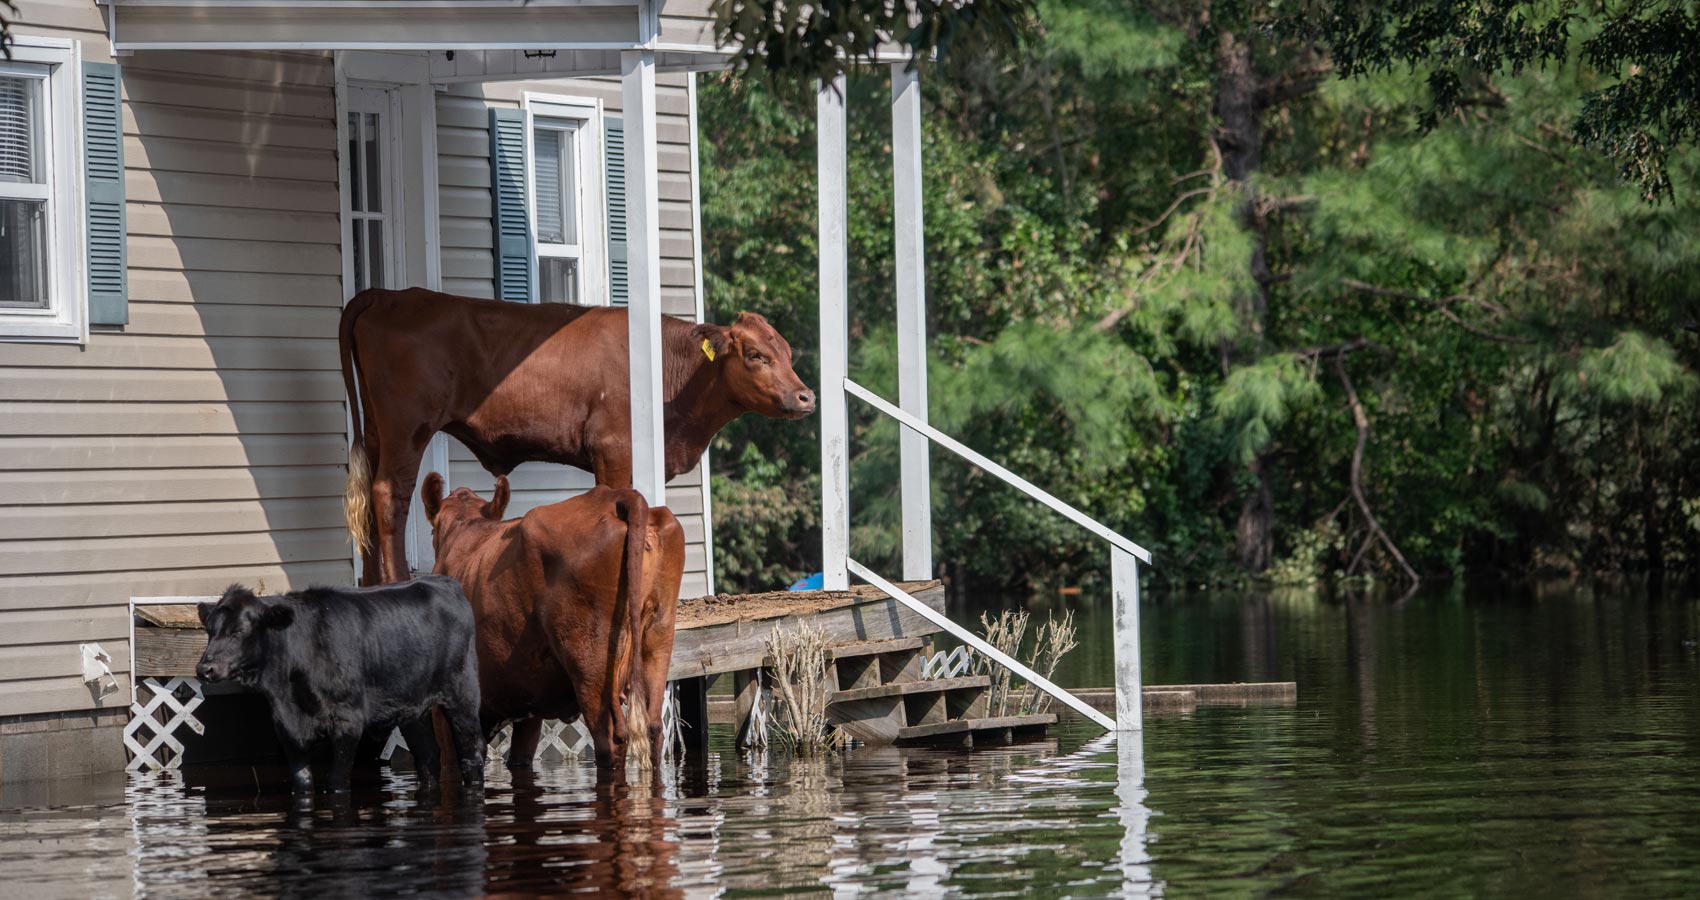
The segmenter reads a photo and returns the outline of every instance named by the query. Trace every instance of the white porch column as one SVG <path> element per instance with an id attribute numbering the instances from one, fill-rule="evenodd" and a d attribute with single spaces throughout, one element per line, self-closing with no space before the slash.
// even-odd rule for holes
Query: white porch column
<path id="1" fill-rule="evenodd" d="M 665 457 L 661 360 L 661 313 L 655 61 L 653 50 L 621 51 L 628 219 L 630 390 L 633 486 L 653 505 L 665 504 Z"/>
<path id="2" fill-rule="evenodd" d="M 840 75 L 832 85 L 822 85 L 817 96 L 817 144 L 819 215 L 820 337 L 821 378 L 818 413 L 821 425 L 823 574 L 825 590 L 843 590 L 848 588 L 847 556 L 849 535 L 847 398 L 844 387 L 847 374 L 847 112 L 845 104 L 845 79 Z"/>
<path id="3" fill-rule="evenodd" d="M 899 373 L 899 407 L 924 423 L 928 421 L 927 342 L 923 208 L 921 105 L 918 72 L 906 64 L 891 65 L 892 93 L 892 147 L 894 166 L 894 212 L 897 339 Z M 931 537 L 929 443 L 925 436 L 908 429 L 900 429 L 900 482 L 902 541 L 902 572 L 905 580 L 925 580 L 934 577 Z"/>
<path id="4" fill-rule="evenodd" d="M 1114 655 L 1113 659 L 1116 699 L 1116 731 L 1134 733 L 1135 740 L 1142 729 L 1142 680 L 1140 650 L 1138 560 L 1133 554 L 1117 546 L 1111 546 L 1111 583 L 1113 599 L 1113 633 Z"/>

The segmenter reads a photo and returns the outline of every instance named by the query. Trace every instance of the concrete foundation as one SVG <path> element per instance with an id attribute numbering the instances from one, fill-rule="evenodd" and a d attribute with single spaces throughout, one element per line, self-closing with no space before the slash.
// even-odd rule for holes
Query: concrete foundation
<path id="1" fill-rule="evenodd" d="M 75 778 L 124 770 L 127 761 L 122 736 L 128 709 L 117 708 L 74 712 L 38 714 L 0 718 L 0 783 L 8 784 L 51 779 Z"/>

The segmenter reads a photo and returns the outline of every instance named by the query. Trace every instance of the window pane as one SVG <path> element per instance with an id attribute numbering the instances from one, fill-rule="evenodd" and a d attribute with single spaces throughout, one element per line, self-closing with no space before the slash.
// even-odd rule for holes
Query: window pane
<path id="1" fill-rule="evenodd" d="M 37 201 L 0 200 L 0 307 L 46 308 L 48 304 L 46 277 L 45 204 Z"/>
<path id="2" fill-rule="evenodd" d="M 348 116 L 347 129 L 348 141 L 347 156 L 350 180 L 350 204 L 353 211 L 364 211 L 364 191 L 362 173 L 361 130 L 361 113 L 349 112 Z"/>
<path id="3" fill-rule="evenodd" d="M 366 161 L 365 172 L 367 205 L 363 208 L 367 211 L 377 212 L 382 211 L 382 186 L 385 177 L 380 165 L 380 117 L 374 113 L 366 113 L 364 117 L 363 137 Z"/>
<path id="4" fill-rule="evenodd" d="M 357 293 L 371 286 L 367 273 L 367 268 L 369 257 L 366 241 L 366 230 L 360 221 L 356 220 L 352 225 L 352 230 L 354 287 Z"/>
<path id="5" fill-rule="evenodd" d="M 563 146 L 565 134 L 557 129 L 537 127 L 534 131 L 534 179 L 537 209 L 538 242 L 553 244 L 568 243 L 566 219 L 569 209 L 563 181 Z"/>
<path id="6" fill-rule="evenodd" d="M 539 279 L 539 297 L 542 302 L 575 304 L 579 303 L 577 259 L 554 257 L 542 257 L 538 259 Z"/>
<path id="7" fill-rule="evenodd" d="M 384 240 L 382 219 L 367 220 L 368 236 L 366 248 L 371 257 L 369 267 L 371 287 L 387 288 L 386 265 L 387 256 Z"/>
<path id="8" fill-rule="evenodd" d="M 43 183 L 40 163 L 39 136 L 36 129 L 41 82 L 36 78 L 0 77 L 0 183 Z"/>

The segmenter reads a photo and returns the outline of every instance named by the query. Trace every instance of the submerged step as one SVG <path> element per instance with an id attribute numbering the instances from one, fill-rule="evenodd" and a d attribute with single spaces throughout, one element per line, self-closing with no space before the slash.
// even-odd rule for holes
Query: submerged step
<path id="1" fill-rule="evenodd" d="M 939 679 L 882 685 L 834 692 L 828 696 L 828 705 L 915 694 L 938 693 L 949 691 L 988 688 L 991 682 L 990 675 L 978 675 L 947 679 Z"/>
<path id="2" fill-rule="evenodd" d="M 984 735 L 995 733 L 1001 738 L 1004 732 L 1011 732 L 1043 729 L 1057 722 L 1056 714 L 1046 714 L 958 719 L 944 722 L 911 726 L 899 729 L 897 735 L 898 741 L 920 741 L 964 735 Z"/>

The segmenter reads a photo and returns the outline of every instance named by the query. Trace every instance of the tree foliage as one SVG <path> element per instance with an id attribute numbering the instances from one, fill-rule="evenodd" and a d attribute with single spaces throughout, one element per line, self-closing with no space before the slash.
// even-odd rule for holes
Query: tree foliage
<path id="1" fill-rule="evenodd" d="M 786 3 L 775 0 L 714 0 L 712 11 L 717 21 L 717 42 L 733 48 L 742 66 L 785 79 L 829 83 L 858 63 L 871 63 L 880 52 L 904 52 L 913 60 L 945 57 L 954 52 L 1007 52 L 1017 48 L 1033 27 L 1033 0 L 911 0 L 895 3 L 884 0 L 813 0 L 809 3 Z"/>
<path id="2" fill-rule="evenodd" d="M 1430 97 L 1421 119 L 1426 128 L 1476 105 L 1504 102 L 1493 80 L 1535 69 L 1582 64 L 1601 78 L 1581 91 L 1582 104 L 1573 114 L 1571 127 L 1577 139 L 1617 161 L 1621 175 L 1639 186 L 1647 198 L 1671 197 L 1670 153 L 1700 138 L 1700 66 L 1695 66 L 1694 51 L 1700 44 L 1700 10 L 1689 0 L 1408 0 L 1396 4 L 1365 0 L 1306 0 L 1279 19 L 1279 29 L 1322 42 L 1342 75 L 1355 77 L 1404 69 L 1424 74 Z"/>
<path id="3" fill-rule="evenodd" d="M 1287 580 L 1318 574 L 1403 579 L 1401 559 L 1422 574 L 1695 570 L 1700 564 L 1700 294 L 1700 208 L 1691 193 L 1700 162 L 1690 142 L 1661 139 L 1670 191 L 1655 205 L 1575 132 L 1598 92 L 1620 82 L 1567 35 L 1600 35 L 1628 7 L 1574 11 L 1560 57 L 1517 54 L 1459 78 L 1465 101 L 1436 116 L 1432 55 L 1393 65 L 1349 61 L 1283 26 L 1284 7 L 1180 1 L 1136 7 L 1084 0 L 1041 4 L 1041 30 L 1020 58 L 950 56 L 923 77 L 931 410 L 936 424 L 1155 551 L 1154 576 L 1188 584 L 1276 568 Z M 761 310 L 802 349 L 816 338 L 812 109 L 793 107 L 762 80 L 729 75 L 702 88 L 706 254 L 713 311 Z M 1033 584 L 1089 577 L 1103 566 L 1102 547 L 1067 522 L 957 460 L 934 455 L 937 558 L 961 583 Z M 852 377 L 895 397 L 889 137 L 884 78 L 875 72 L 850 78 Z M 759 489 L 777 522 L 816 502 L 817 431 L 803 424 L 743 419 L 715 445 L 717 509 Z M 857 556 L 887 566 L 897 554 L 896 429 L 852 402 L 854 547 Z M 816 565 L 812 536 L 766 552 L 720 523 L 721 553 L 769 553 L 740 563 L 752 589 Z M 1396 6 L 1377 21 L 1388 28 L 1416 7 Z M 1444 44 L 1457 65 L 1475 39 Z M 1528 16 L 1530 48 L 1550 47 Z"/>

